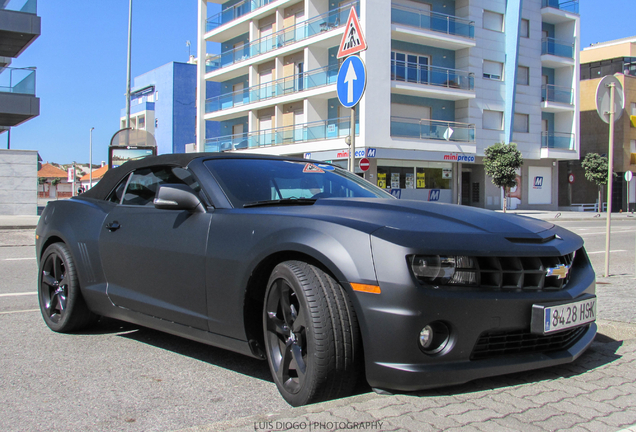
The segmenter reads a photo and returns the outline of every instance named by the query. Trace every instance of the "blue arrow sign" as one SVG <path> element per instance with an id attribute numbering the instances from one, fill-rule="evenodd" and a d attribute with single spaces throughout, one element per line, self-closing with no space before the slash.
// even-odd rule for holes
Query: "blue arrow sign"
<path id="1" fill-rule="evenodd" d="M 349 108 L 354 107 L 360 100 L 364 92 L 366 85 L 366 68 L 362 60 L 357 56 L 348 56 L 342 64 L 339 70 L 337 80 L 337 95 L 340 102 L 344 107 Z"/>

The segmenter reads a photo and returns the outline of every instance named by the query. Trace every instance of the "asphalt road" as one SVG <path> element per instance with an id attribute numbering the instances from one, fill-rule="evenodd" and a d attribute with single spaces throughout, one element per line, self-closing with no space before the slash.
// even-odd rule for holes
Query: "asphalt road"
<path id="1" fill-rule="evenodd" d="M 356 422 L 367 422 L 367 430 L 517 430 L 584 430 L 617 431 L 636 423 L 636 339 L 616 340 L 605 336 L 597 338 L 591 350 L 572 365 L 478 381 L 462 386 L 414 395 L 380 396 L 363 386 L 357 396 L 301 408 L 291 408 L 282 400 L 270 378 L 267 363 L 162 333 L 112 320 L 104 320 L 88 333 L 64 335 L 51 332 L 41 319 L 35 294 L 37 271 L 34 256 L 33 230 L 0 230 L 0 352 L 0 418 L 2 431 L 40 431 L 44 430 L 93 431 L 252 430 L 333 430 L 363 428 Z M 636 285 L 633 281 L 636 222 L 614 223 L 611 250 L 611 278 L 598 277 L 599 319 L 636 324 Z M 604 223 L 600 221 L 561 222 L 584 237 L 589 254 L 598 275 L 604 265 Z M 627 326 L 628 335 L 636 326 Z"/>

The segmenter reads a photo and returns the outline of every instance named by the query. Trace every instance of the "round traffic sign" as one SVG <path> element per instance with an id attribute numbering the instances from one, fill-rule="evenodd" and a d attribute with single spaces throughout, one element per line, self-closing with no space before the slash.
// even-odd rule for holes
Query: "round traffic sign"
<path id="1" fill-rule="evenodd" d="M 361 158 L 359 162 L 359 166 L 360 168 L 363 172 L 366 171 L 370 168 L 370 162 L 368 158 Z"/>
<path id="2" fill-rule="evenodd" d="M 633 175 L 632 171 L 628 171 L 630 170 L 626 171 L 624 176 L 626 181 L 628 182 L 632 180 L 633 176 Z"/>
<path id="3" fill-rule="evenodd" d="M 597 112 L 601 119 L 606 123 L 610 123 L 610 110 L 612 110 L 614 114 L 614 121 L 617 121 L 621 117 L 624 110 L 624 96 L 623 87 L 619 80 L 614 75 L 606 75 L 598 84 L 596 92 L 596 104 Z M 614 107 L 611 106 L 612 92 L 614 93 Z"/>
<path id="4" fill-rule="evenodd" d="M 337 78 L 337 96 L 341 104 L 347 108 L 352 108 L 359 102 L 364 92 L 366 85 L 366 67 L 360 57 L 353 55 L 346 58 L 340 67 Z"/>
<path id="5" fill-rule="evenodd" d="M 573 173 L 570 173 L 568 176 L 568 181 L 571 185 L 572 184 L 575 182 L 575 177 Z"/>

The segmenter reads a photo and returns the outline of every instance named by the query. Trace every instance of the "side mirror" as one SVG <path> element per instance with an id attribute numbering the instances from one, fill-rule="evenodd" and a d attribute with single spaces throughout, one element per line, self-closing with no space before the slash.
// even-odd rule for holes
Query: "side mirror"
<path id="1" fill-rule="evenodd" d="M 180 184 L 165 184 L 161 186 L 160 185 L 153 203 L 156 209 L 177 210 L 186 210 L 192 212 L 205 212 L 205 208 L 198 197 L 190 187 Z"/>

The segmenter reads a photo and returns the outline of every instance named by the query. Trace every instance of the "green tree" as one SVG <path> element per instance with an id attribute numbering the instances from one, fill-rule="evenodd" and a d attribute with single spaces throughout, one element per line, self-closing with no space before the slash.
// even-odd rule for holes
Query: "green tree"
<path id="1" fill-rule="evenodd" d="M 587 180 L 596 184 L 598 189 L 598 211 L 602 212 L 602 186 L 607 185 L 608 175 L 608 161 L 607 157 L 599 155 L 598 153 L 588 153 L 585 157 L 581 164 L 585 171 L 585 177 Z"/>
<path id="2" fill-rule="evenodd" d="M 486 174 L 492 178 L 492 183 L 501 188 L 504 188 L 504 191 L 517 185 L 516 181 L 517 171 L 523 163 L 523 158 L 521 153 L 517 148 L 516 143 L 505 144 L 503 143 L 497 143 L 485 149 L 484 165 Z M 503 210 L 505 214 L 506 211 L 506 199 L 504 195 Z"/>

